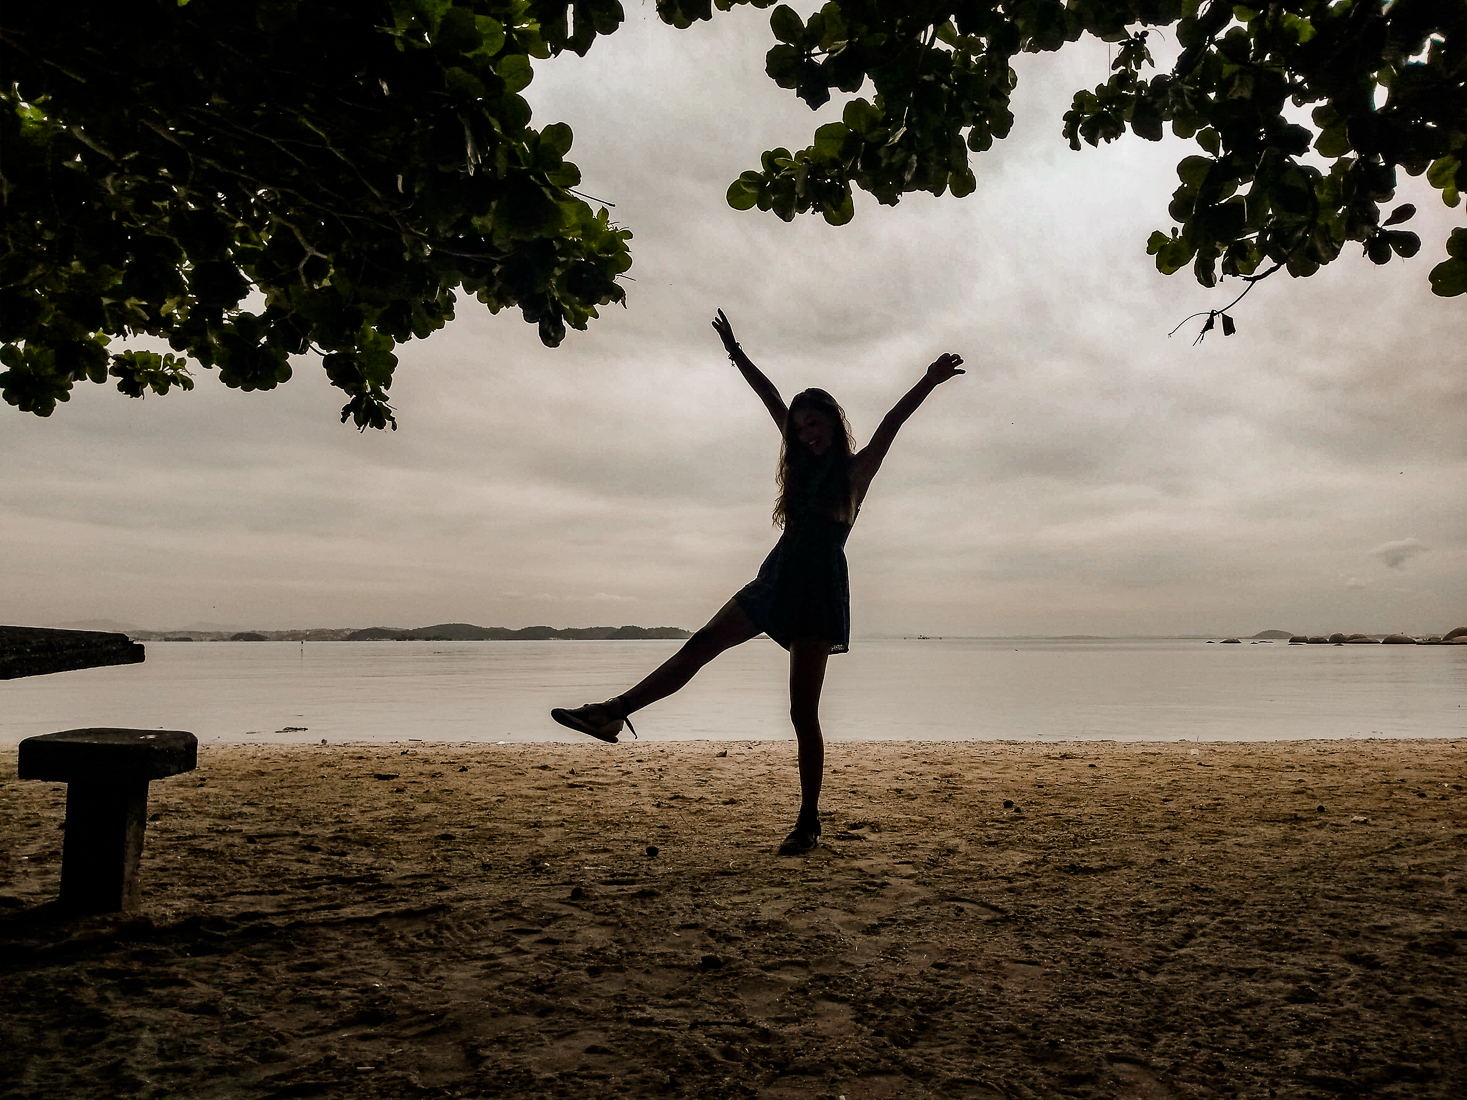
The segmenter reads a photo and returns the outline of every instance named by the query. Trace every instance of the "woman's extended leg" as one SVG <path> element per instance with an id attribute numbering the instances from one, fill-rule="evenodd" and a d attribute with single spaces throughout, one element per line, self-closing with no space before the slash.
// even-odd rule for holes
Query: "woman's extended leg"
<path id="1" fill-rule="evenodd" d="M 705 665 L 723 651 L 756 636 L 760 631 L 735 600 L 730 600 L 670 658 L 630 690 L 601 703 L 594 703 L 568 710 L 559 708 L 551 710 L 551 717 L 561 724 L 604 741 L 615 743 L 626 716 L 679 690 Z"/>
<path id="2" fill-rule="evenodd" d="M 758 635 L 760 630 L 734 599 L 730 599 L 705 625 L 692 635 L 676 653 L 636 685 L 613 700 L 608 701 L 608 705 L 621 704 L 619 717 L 624 717 L 676 692 L 686 685 L 700 669 L 721 653 Z"/>
<path id="3" fill-rule="evenodd" d="M 799 854 L 816 847 L 821 830 L 818 813 L 823 776 L 824 747 L 819 718 L 819 704 L 830 646 L 824 639 L 795 639 L 790 646 L 790 683 L 791 717 L 797 737 L 801 798 L 801 806 L 795 827 L 781 846 L 781 854 Z"/>

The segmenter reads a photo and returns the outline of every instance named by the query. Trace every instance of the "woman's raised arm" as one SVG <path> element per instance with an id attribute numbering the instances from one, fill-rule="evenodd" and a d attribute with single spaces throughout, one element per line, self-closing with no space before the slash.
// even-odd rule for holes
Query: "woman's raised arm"
<path id="1" fill-rule="evenodd" d="M 852 486 L 857 504 L 864 497 L 900 428 L 939 384 L 965 372 L 960 367 L 963 361 L 961 355 L 944 353 L 928 367 L 923 378 L 906 393 L 886 415 L 866 446 L 854 456 L 852 464 Z"/>
<path id="2" fill-rule="evenodd" d="M 732 326 L 720 308 L 712 324 L 719 335 L 731 360 L 767 408 L 782 433 L 787 417 L 787 407 L 777 389 L 750 359 L 744 353 L 734 337 Z"/>

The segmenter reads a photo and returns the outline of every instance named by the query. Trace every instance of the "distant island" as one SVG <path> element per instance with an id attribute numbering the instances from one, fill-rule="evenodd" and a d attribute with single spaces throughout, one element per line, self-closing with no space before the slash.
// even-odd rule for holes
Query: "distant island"
<path id="1" fill-rule="evenodd" d="M 1338 632 L 1327 635 L 1303 635 L 1277 629 L 1265 630 L 1251 636 L 1253 643 L 1287 640 L 1290 645 L 1317 644 L 1343 645 L 1354 644 L 1423 645 L 1467 645 L 1467 627 L 1457 627 L 1443 634 L 1422 634 L 1416 635 L 1399 632 L 1372 635 L 1361 633 L 1346 634 Z M 1242 640 L 1238 637 L 1222 638 L 1222 644 L 1241 644 Z"/>
<path id="2" fill-rule="evenodd" d="M 218 631 L 184 630 L 162 631 L 136 630 L 127 632 L 133 641 L 529 641 L 555 640 L 628 640 L 685 639 L 691 637 L 691 631 L 676 627 L 605 626 L 581 628 L 554 628 L 547 626 L 533 626 L 522 628 L 486 627 L 463 623 L 450 623 L 416 628 L 374 627 L 364 628 L 317 628 L 276 631 Z"/>

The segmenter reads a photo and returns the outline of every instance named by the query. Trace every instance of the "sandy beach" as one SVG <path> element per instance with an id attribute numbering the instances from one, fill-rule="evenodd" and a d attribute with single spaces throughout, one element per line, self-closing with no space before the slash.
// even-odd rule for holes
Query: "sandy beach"
<path id="1" fill-rule="evenodd" d="M 1467 741 L 1375 741 L 1245 744 L 835 743 L 828 752 L 824 846 L 805 858 L 775 856 L 796 802 L 794 742 L 463 746 L 431 744 L 205 747 L 197 772 L 153 783 L 139 912 L 71 920 L 56 912 L 65 788 L 16 780 L 14 746 L 0 754 L 0 1097 L 557 1097 L 883 1098 L 1467 1096 Z"/>

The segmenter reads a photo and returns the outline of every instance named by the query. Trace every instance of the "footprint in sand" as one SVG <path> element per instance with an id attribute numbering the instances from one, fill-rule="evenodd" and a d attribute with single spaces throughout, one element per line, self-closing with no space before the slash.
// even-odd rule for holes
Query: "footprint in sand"
<path id="1" fill-rule="evenodd" d="M 793 977 L 786 979 L 771 975 L 746 977 L 740 980 L 737 987 L 737 996 L 749 1017 L 757 1019 L 769 1019 L 781 1012 L 780 1002 L 796 982 Z"/>
<path id="2" fill-rule="evenodd" d="M 1138 1063 L 1118 1059 L 1110 1065 L 1111 1072 L 1122 1086 L 1122 1090 L 1116 1094 L 1118 1100 L 1172 1100 L 1176 1094 L 1161 1082 L 1151 1070 Z"/>
<path id="3" fill-rule="evenodd" d="M 999 979 L 1009 998 L 1019 1003 L 1035 1004 L 1047 1001 L 1053 985 L 1046 975 L 1044 965 L 1032 960 L 1009 960 L 1000 964 Z"/>

